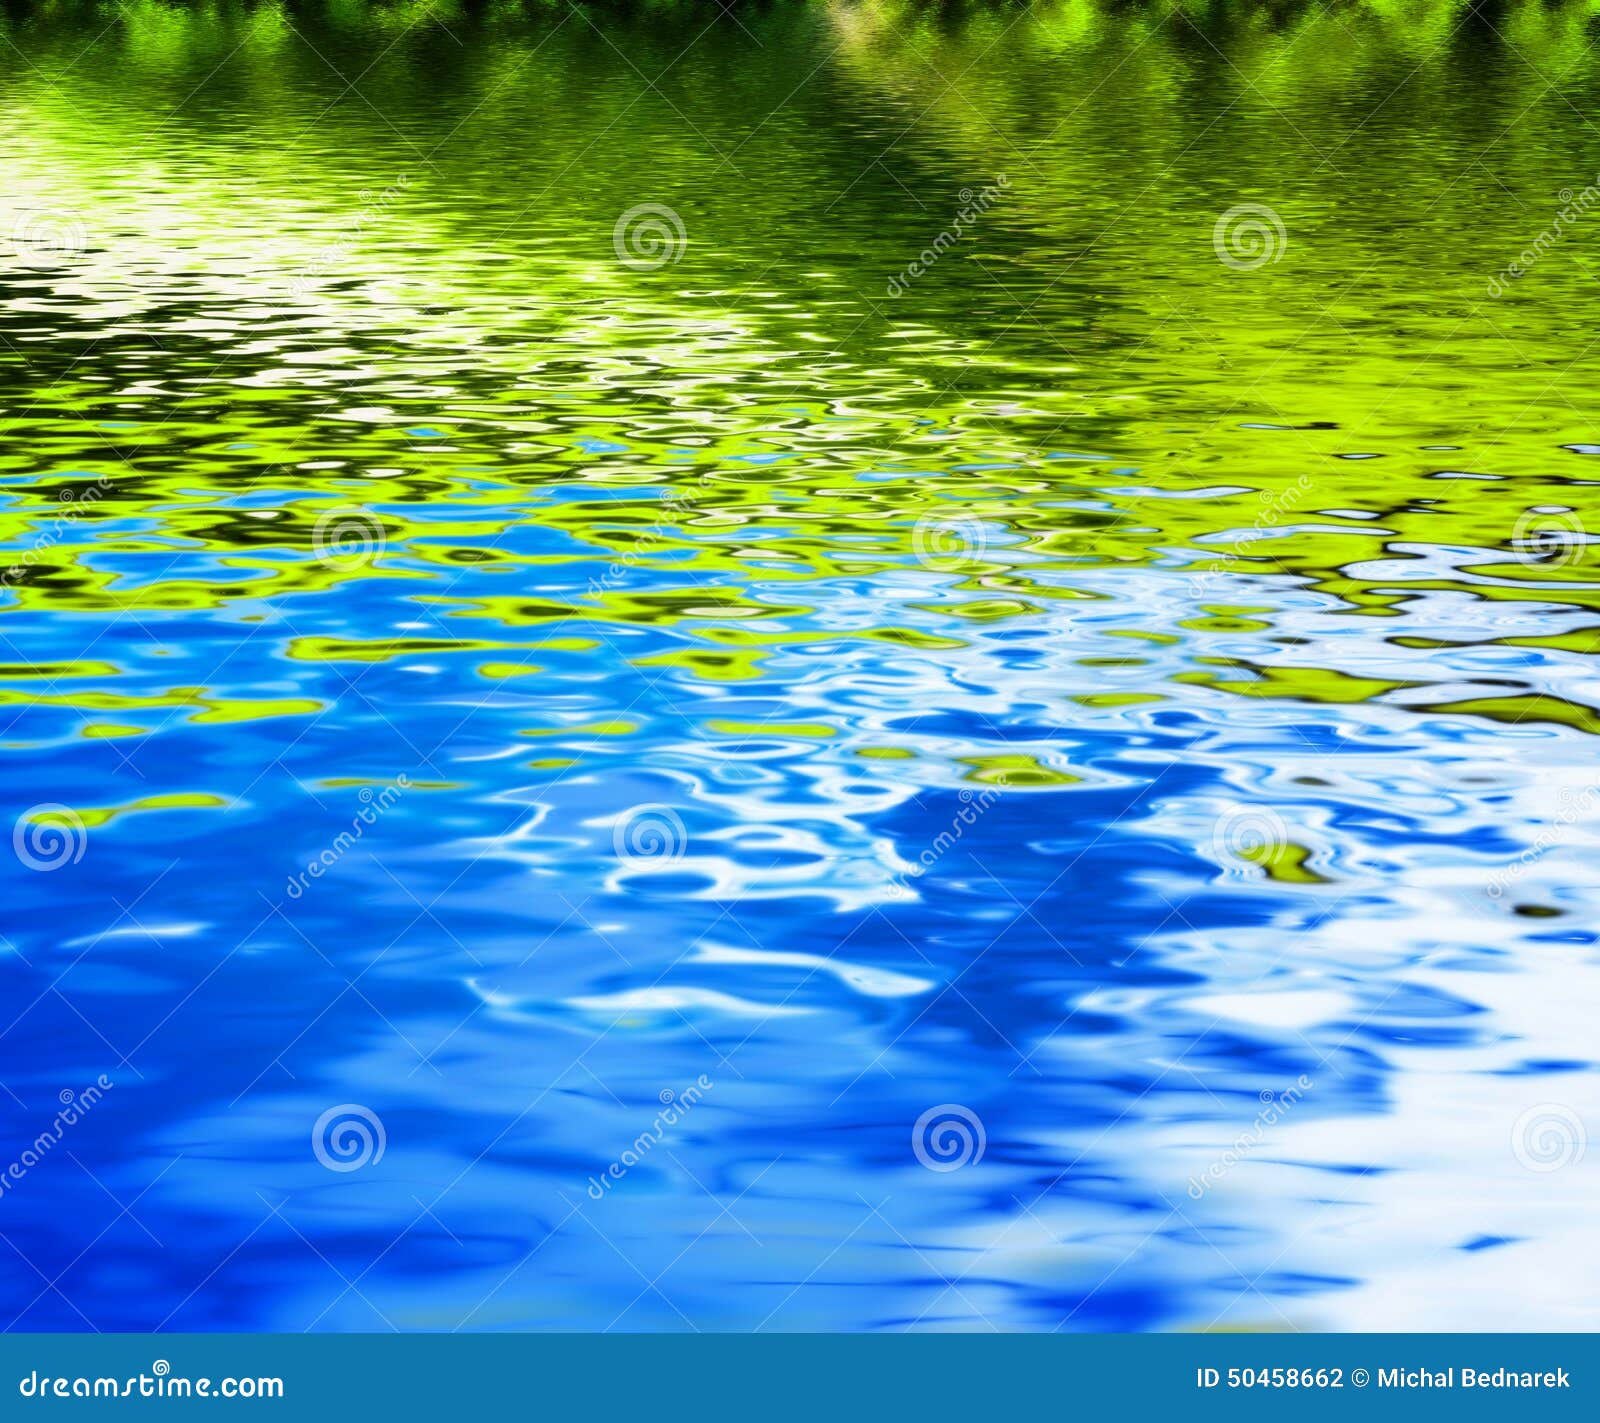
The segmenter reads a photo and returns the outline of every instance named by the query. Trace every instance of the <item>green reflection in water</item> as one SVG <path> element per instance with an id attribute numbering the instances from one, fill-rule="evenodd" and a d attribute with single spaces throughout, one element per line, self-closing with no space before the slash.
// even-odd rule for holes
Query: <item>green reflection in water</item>
<path id="1" fill-rule="evenodd" d="M 1413 4 L 962 7 L 872 3 L 759 7 L 709 31 L 696 7 L 644 6 L 613 27 L 606 12 L 507 5 L 132 5 L 0 20 L 19 53 L 0 87 L 10 166 L 0 226 L 13 240 L 0 349 L 9 395 L 0 423 L 9 613 L 248 610 L 355 580 L 409 580 L 429 631 L 413 640 L 299 639 L 290 657 L 360 663 L 433 648 L 490 652 L 510 644 L 467 627 L 671 625 L 688 645 L 638 661 L 712 680 L 757 680 L 775 647 L 824 634 L 761 624 L 816 607 L 807 585 L 887 574 L 916 558 L 957 578 L 940 634 L 893 625 L 841 634 L 919 648 L 1102 595 L 1073 576 L 1114 565 L 1173 566 L 1210 604 L 1209 632 L 1272 623 L 1273 607 L 1231 608 L 1231 574 L 1287 573 L 1365 617 L 1396 618 L 1423 592 L 1588 609 L 1598 598 L 1584 529 L 1596 526 L 1594 420 L 1575 393 L 1593 389 L 1600 359 L 1587 335 L 1600 213 L 1572 223 L 1495 297 L 1488 288 L 1600 174 L 1592 6 Z M 48 674 L 86 684 L 0 699 L 117 712 L 182 705 L 209 719 L 309 712 L 311 700 L 219 701 L 195 687 L 121 698 L 96 686 L 117 669 L 88 661 L 73 669 L 8 666 L 12 685 Z M 1214 658 L 1179 676 L 1227 693 L 1337 704 L 1414 686 L 1335 668 L 1268 669 Z M 666 203 L 682 223 L 671 263 L 641 271 L 612 245 L 620 214 Z M 1451 712 L 1592 727 L 1592 713 L 1545 697 L 1453 700 Z M 1218 218 L 1248 204 L 1271 209 L 1242 265 L 1217 248 Z M 463 567 L 505 575 L 504 595 L 454 598 L 439 585 Z M 1003 175 L 999 197 L 941 249 L 937 236 Z M 365 547 L 328 556 L 327 529 L 364 518 Z M 646 594 L 616 588 L 619 563 L 677 582 Z M 568 595 L 518 591 L 554 567 Z M 889 285 L 930 249 L 936 258 L 896 296 Z M 489 657 L 486 680 L 537 669 Z M 84 24 L 115 37 L 86 50 Z"/>

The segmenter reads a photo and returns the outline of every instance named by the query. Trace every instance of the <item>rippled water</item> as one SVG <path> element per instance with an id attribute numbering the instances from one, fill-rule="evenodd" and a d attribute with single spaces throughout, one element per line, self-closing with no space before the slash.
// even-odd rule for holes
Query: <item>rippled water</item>
<path id="1" fill-rule="evenodd" d="M 15 825 L 5 921 L 0 1324 L 62 1329 L 1592 1328 L 1596 1310 L 1596 960 L 1597 482 L 1600 81 L 1586 6 L 924 6 L 196 5 L 129 3 L 0 18 L 3 646 L 5 812 Z"/>

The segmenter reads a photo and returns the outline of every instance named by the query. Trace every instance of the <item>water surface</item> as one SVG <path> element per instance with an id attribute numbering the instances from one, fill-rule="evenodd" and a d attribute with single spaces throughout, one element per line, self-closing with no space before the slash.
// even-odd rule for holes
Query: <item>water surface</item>
<path id="1" fill-rule="evenodd" d="M 196 5 L 11 6 L 0 21 L 0 381 L 0 695 L 8 859 L 0 1059 L 5 1134 L 0 1323 L 19 1329 L 757 1329 L 1590 1328 L 1595 1320 L 1596 953 L 1598 484 L 1600 79 L 1585 5 L 800 6 Z"/>

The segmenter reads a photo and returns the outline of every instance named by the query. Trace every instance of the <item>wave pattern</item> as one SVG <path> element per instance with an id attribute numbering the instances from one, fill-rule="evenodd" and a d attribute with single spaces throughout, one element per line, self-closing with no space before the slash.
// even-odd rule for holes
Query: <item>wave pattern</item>
<path id="1" fill-rule="evenodd" d="M 1596 637 L 1600 355 L 1583 332 L 1600 229 L 1591 111 L 1600 87 L 1583 7 L 1342 6 L 1264 18 L 1222 7 L 1105 13 L 1084 2 L 960 14 L 905 4 L 532 14 L 506 6 L 166 6 L 141 1 L 0 20 L 23 63 L 0 79 L 8 154 L 0 281 L 0 764 L 15 835 L 3 953 L 1 1237 L 20 1258 L 0 1286 L 0 1323 L 23 1329 L 1081 1329 L 1587 1327 L 1593 1318 L 1595 1066 Z"/>

